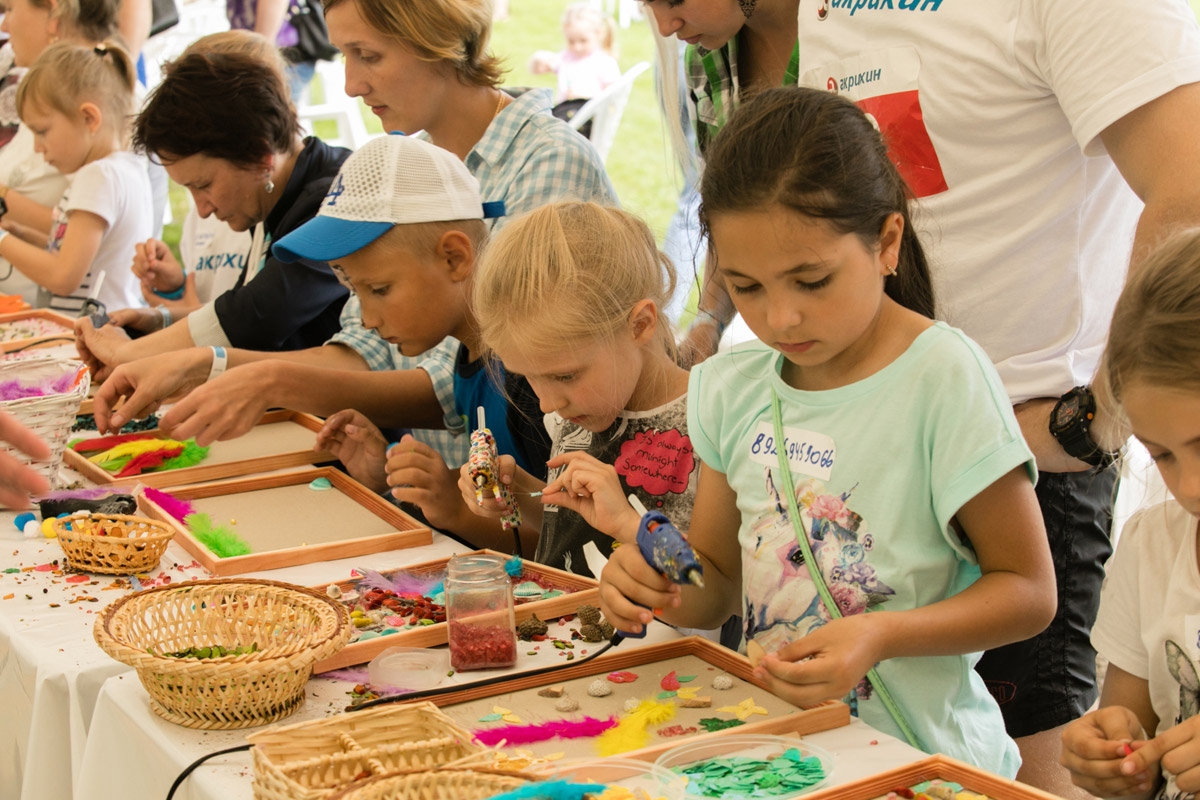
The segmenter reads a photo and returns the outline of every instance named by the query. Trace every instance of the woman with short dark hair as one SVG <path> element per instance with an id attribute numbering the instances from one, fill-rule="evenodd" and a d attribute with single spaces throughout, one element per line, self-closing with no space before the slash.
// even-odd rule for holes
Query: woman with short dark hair
<path id="1" fill-rule="evenodd" d="M 131 342 L 112 325 L 95 331 L 86 321 L 80 323 L 81 351 L 95 368 L 192 346 L 228 346 L 269 351 L 292 350 L 320 345 L 339 329 L 338 318 L 347 294 L 325 262 L 303 261 L 285 265 L 270 254 L 270 244 L 315 215 L 348 150 L 328 146 L 315 137 L 304 138 L 286 86 L 278 71 L 242 53 L 190 52 L 168 66 L 163 81 L 150 96 L 134 124 L 133 144 L 163 164 L 172 179 L 189 190 L 202 217 L 214 214 L 235 230 L 253 230 L 253 242 L 241 277 L 235 287 L 165 329 Z"/>

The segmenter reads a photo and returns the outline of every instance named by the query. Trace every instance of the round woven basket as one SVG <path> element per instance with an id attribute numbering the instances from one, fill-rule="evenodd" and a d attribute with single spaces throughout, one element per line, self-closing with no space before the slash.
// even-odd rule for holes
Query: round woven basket
<path id="1" fill-rule="evenodd" d="M 482 768 L 443 768 L 431 770 L 416 770 L 391 773 L 361 780 L 350 784 L 328 800 L 479 800 L 516 789 L 539 779 L 533 775 Z"/>
<path id="2" fill-rule="evenodd" d="M 71 375 L 70 389 L 62 393 L 0 401 L 0 409 L 14 416 L 20 423 L 46 441 L 52 451 L 49 461 L 32 463 L 29 457 L 7 443 L 0 442 L 0 450 L 29 465 L 49 480 L 52 487 L 58 484 L 58 474 L 66 441 L 83 399 L 87 396 L 90 385 L 90 376 L 86 367 L 81 362 L 49 357 L 39 357 L 0 362 L 0 383 L 17 382 L 24 386 L 47 383 Z"/>
<path id="3" fill-rule="evenodd" d="M 129 595 L 109 605 L 95 621 L 94 636 L 100 648 L 115 659 L 135 668 L 151 699 L 152 709 L 166 720 L 192 728 L 235 729 L 271 723 L 291 714 L 302 705 L 313 663 L 333 655 L 347 643 L 353 630 L 346 607 L 316 591 L 275 581 L 244 579 L 214 579 L 153 588 Z M 256 647 L 256 651 L 214 658 L 176 657 L 165 654 L 218 645 L 227 649 Z"/>
<path id="4" fill-rule="evenodd" d="M 156 566 L 175 532 L 173 528 L 159 521 L 138 516 L 90 514 L 85 512 L 53 520 L 52 527 L 71 567 L 83 571 L 108 574 L 133 574 L 151 570 Z"/>

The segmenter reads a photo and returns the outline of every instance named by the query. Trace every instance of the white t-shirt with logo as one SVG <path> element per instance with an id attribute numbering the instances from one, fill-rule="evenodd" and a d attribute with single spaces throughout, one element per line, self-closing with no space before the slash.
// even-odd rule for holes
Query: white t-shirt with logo
<path id="1" fill-rule="evenodd" d="M 181 255 L 186 273 L 194 276 L 195 289 L 201 302 L 206 303 L 236 286 L 251 247 L 252 237 L 249 231 L 235 231 L 214 215 L 202 219 L 193 207 L 184 219 L 180 244 Z"/>
<path id="2" fill-rule="evenodd" d="M 1200 711 L 1200 572 L 1197 561 L 1197 521 L 1173 499 L 1137 513 L 1125 527 L 1114 556 L 1108 562 L 1098 615 L 1092 634 L 1093 646 L 1115 666 L 1148 682 L 1153 709 L 1159 720 L 1157 729 L 1146 733 L 1154 737 Z M 1172 776 L 1167 776 L 1157 798 L 1192 797 L 1177 792 Z"/>
<path id="3" fill-rule="evenodd" d="M 1200 30 L 1185 0 L 1110 0 L 1101 6 L 1080 0 L 800 0 L 799 25 L 800 85 L 836 90 L 861 105 L 876 119 L 900 168 L 918 196 L 915 221 L 931 261 L 940 318 L 961 329 L 982 345 L 995 364 L 1013 401 L 1060 394 L 1091 379 L 1101 353 L 1115 301 L 1122 286 L 1141 205 L 1107 155 L 1098 135 L 1119 118 L 1181 85 L 1200 80 Z"/>

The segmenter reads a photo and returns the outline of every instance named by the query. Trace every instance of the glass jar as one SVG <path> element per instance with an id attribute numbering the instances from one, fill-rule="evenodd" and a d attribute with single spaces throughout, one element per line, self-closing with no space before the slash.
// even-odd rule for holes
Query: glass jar
<path id="1" fill-rule="evenodd" d="M 505 557 L 490 555 L 465 555 L 450 558 L 445 586 L 451 666 L 457 671 L 509 667 L 516 663 L 516 640 L 512 586 L 505 568 Z"/>

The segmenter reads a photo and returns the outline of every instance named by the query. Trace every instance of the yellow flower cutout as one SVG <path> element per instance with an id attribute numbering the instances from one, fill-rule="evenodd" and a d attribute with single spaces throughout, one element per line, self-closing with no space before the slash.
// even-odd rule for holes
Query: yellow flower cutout
<path id="1" fill-rule="evenodd" d="M 764 707 L 756 705 L 753 698 L 751 697 L 742 701 L 736 706 L 725 706 L 717 709 L 717 712 L 721 712 L 735 714 L 740 721 L 744 721 L 750 716 L 754 714 L 767 715 L 768 713 Z"/>

